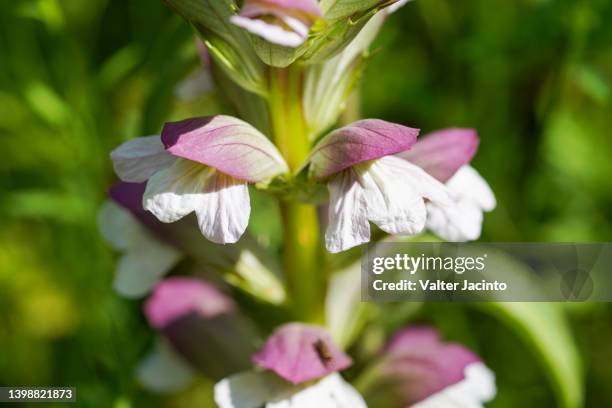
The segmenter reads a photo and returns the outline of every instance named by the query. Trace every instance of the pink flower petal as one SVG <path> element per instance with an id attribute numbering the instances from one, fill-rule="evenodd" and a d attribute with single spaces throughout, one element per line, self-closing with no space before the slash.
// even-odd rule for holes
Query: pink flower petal
<path id="1" fill-rule="evenodd" d="M 352 360 L 336 346 L 328 333 L 321 327 L 296 323 L 291 323 L 280 327 L 269 337 L 264 346 L 253 358 L 255 363 L 265 368 L 273 371 L 281 377 L 295 384 L 320 378 L 334 372 L 340 371 L 352 365 Z"/>
<path id="2" fill-rule="evenodd" d="M 384 354 L 384 370 L 387 377 L 392 378 L 400 384 L 400 391 L 403 397 L 402 404 L 408 406 L 423 400 L 440 391 L 465 379 L 466 368 L 471 364 L 480 362 L 479 357 L 463 346 L 455 343 L 446 343 L 442 342 L 437 331 L 429 327 L 413 327 L 399 332 L 390 341 Z"/>
<path id="3" fill-rule="evenodd" d="M 415 144 L 419 130 L 376 119 L 369 119 L 356 122 L 330 133 L 321 140 L 314 149 L 310 157 L 310 170 L 313 177 L 317 179 L 324 179 L 347 168 L 362 162 L 376 159 L 408 150 Z"/>
<path id="4" fill-rule="evenodd" d="M 234 304 L 230 299 L 213 286 L 200 280 L 189 278 L 174 277 L 165 280 L 158 284 L 144 306 L 145 314 L 151 326 L 157 329 L 163 329 L 178 319 L 194 313 L 209 318 L 234 311 Z"/>
<path id="5" fill-rule="evenodd" d="M 445 182 L 453 176 L 459 168 L 471 161 L 477 150 L 479 141 L 476 131 L 473 129 L 459 128 L 448 128 L 450 129 L 439 130 L 421 138 L 417 142 L 410 150 L 400 153 L 399 157 L 406 159 L 422 168 L 428 173 L 442 182 Z"/>
<path id="6" fill-rule="evenodd" d="M 218 116 L 194 118 L 172 123 L 166 123 L 162 132 L 162 140 L 168 152 L 175 156 L 180 157 L 215 168 L 224 173 L 249 182 L 258 182 L 286 172 L 287 166 L 284 160 L 273 144 L 262 134 L 252 126 L 245 122 L 229 116 L 219 115 Z"/>

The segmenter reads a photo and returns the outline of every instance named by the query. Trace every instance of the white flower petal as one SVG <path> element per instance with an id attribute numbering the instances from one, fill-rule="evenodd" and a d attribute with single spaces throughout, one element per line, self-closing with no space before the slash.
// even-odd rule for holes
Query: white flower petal
<path id="1" fill-rule="evenodd" d="M 262 406 L 267 402 L 280 397 L 289 395 L 295 387 L 274 374 L 270 372 L 263 372 L 250 371 L 236 374 L 222 380 L 215 385 L 215 401 L 220 408 L 258 408 Z"/>
<path id="2" fill-rule="evenodd" d="M 250 212 L 250 201 L 247 183 L 216 171 L 209 179 L 204 193 L 199 196 L 200 202 L 196 210 L 199 226 L 202 233 L 206 238 L 216 243 L 224 244 L 237 242 L 247 228 Z"/>
<path id="3" fill-rule="evenodd" d="M 375 162 L 380 166 L 383 166 L 390 175 L 392 180 L 397 180 L 401 183 L 406 183 L 410 185 L 423 197 L 433 202 L 443 205 L 448 205 L 452 204 L 451 192 L 449 188 L 430 175 L 421 168 L 407 161 L 395 156 L 385 156 Z"/>
<path id="4" fill-rule="evenodd" d="M 425 228 L 426 216 L 425 203 L 424 198 L 444 204 L 451 202 L 446 187 L 418 167 L 406 161 L 393 156 L 386 156 L 369 164 L 355 166 L 359 172 L 366 194 L 368 219 L 376 224 L 384 231 L 393 234 L 405 234 L 412 235 L 420 233 Z"/>
<path id="5" fill-rule="evenodd" d="M 367 408 L 364 400 L 352 386 L 344 381 L 340 375 L 336 373 L 328 376 L 311 385 L 303 386 L 295 386 L 283 380 L 269 372 L 258 372 L 252 371 L 238 374 L 224 379 L 215 386 L 215 401 L 220 408 L 258 408 L 262 406 L 268 408 Z"/>
<path id="6" fill-rule="evenodd" d="M 477 240 L 480 236 L 481 232 L 483 217 L 482 209 L 475 203 L 468 199 L 459 199 L 456 204 L 449 206 L 442 206 L 432 203 L 428 203 L 427 208 L 428 215 L 427 222 L 427 228 L 446 241 L 455 242 L 461 242 Z"/>
<path id="7" fill-rule="evenodd" d="M 159 280 L 173 268 L 182 257 L 181 253 L 172 247 L 160 241 L 154 237 L 148 234 L 143 236 L 136 242 L 134 242 L 118 260 L 116 273 L 113 285 L 114 289 L 122 296 L 130 298 L 136 298 L 141 297 L 149 293 Z"/>
<path id="8" fill-rule="evenodd" d="M 110 200 L 106 200 L 102 205 L 98 214 L 98 228 L 103 238 L 116 250 L 126 250 L 133 241 L 142 234 L 142 227 L 134 217 L 127 210 Z"/>
<path id="9" fill-rule="evenodd" d="M 124 252 L 118 261 L 113 285 L 115 290 L 124 297 L 133 298 L 141 297 L 148 293 L 157 282 L 179 261 L 182 256 L 180 252 L 158 239 L 151 233 L 128 211 L 110 200 L 103 204 L 98 220 L 100 231 L 105 239 L 116 249 Z"/>
<path id="10" fill-rule="evenodd" d="M 448 187 L 455 192 L 472 200 L 480 206 L 485 211 L 492 211 L 496 206 L 496 201 L 495 196 L 489 185 L 479 173 L 472 167 L 468 165 L 465 165 L 460 168 L 447 183 Z"/>
<path id="11" fill-rule="evenodd" d="M 370 237 L 370 227 L 366 215 L 366 204 L 363 188 L 359 182 L 357 175 L 353 170 L 349 169 L 341 172 L 332 178 L 328 184 L 328 188 L 330 193 L 329 214 L 329 223 L 325 236 L 327 249 L 333 253 L 342 251 L 369 241 Z"/>
<path id="12" fill-rule="evenodd" d="M 284 30 L 283 28 L 277 25 L 269 23 L 261 19 L 251 18 L 235 15 L 230 18 L 230 21 L 234 24 L 248 31 L 253 34 L 257 35 L 272 43 L 288 47 L 295 48 L 301 45 L 306 39 L 302 30 L 301 36 L 298 32 Z M 306 32 L 309 31 L 307 27 Z"/>
<path id="13" fill-rule="evenodd" d="M 327 376 L 312 386 L 307 387 L 287 398 L 279 401 L 266 404 L 266 408 L 368 408 L 363 399 L 355 389 L 351 385 L 344 381 L 338 373 Z"/>
<path id="14" fill-rule="evenodd" d="M 159 393 L 171 393 L 182 389 L 189 385 L 193 378 L 193 371 L 166 343 L 160 340 L 156 344 L 154 349 L 138 366 L 136 372 L 137 378 L 144 387 L 151 391 Z"/>
<path id="15" fill-rule="evenodd" d="M 198 163 L 178 158 L 171 167 L 158 172 L 149 179 L 143 198 L 143 207 L 152 213 L 162 222 L 168 223 L 177 221 L 195 210 L 200 208 L 206 185 L 214 170 Z"/>
<path id="16" fill-rule="evenodd" d="M 427 227 L 442 239 L 454 242 L 460 242 L 477 240 L 481 234 L 483 218 L 483 211 L 490 211 L 496 207 L 495 196 L 486 182 L 470 165 L 464 165 L 457 172 L 447 183 L 454 197 L 455 202 L 451 205 L 442 206 L 435 203 L 429 203 L 427 207 L 428 213 Z"/>
<path id="17" fill-rule="evenodd" d="M 110 156 L 113 163 L 116 174 L 122 181 L 139 183 L 145 181 L 155 173 L 171 165 L 177 159 L 166 152 L 159 135 L 141 137 L 129 141 L 121 145 L 111 152 Z"/>
<path id="18" fill-rule="evenodd" d="M 492 400 L 496 393 L 495 376 L 483 363 L 473 363 L 466 367 L 464 380 L 450 386 L 418 403 L 411 406 L 413 408 L 484 408 L 483 403 Z"/>

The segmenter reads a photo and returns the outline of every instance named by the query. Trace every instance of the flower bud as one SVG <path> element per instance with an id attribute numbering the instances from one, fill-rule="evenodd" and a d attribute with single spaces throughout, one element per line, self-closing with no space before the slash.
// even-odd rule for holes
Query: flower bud
<path id="1" fill-rule="evenodd" d="M 253 352 L 257 337 L 247 321 L 238 313 L 232 300 L 210 284 L 193 278 L 176 277 L 164 280 L 156 287 L 144 307 L 145 314 L 151 326 L 161 332 L 169 341 L 177 352 L 196 368 L 213 380 L 217 380 L 250 367 L 250 357 Z"/>

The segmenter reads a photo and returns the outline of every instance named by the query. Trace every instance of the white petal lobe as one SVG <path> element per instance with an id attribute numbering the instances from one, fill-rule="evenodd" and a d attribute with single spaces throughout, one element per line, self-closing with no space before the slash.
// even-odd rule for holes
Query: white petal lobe
<path id="1" fill-rule="evenodd" d="M 363 188 L 359 181 L 356 173 L 349 169 L 338 173 L 328 184 L 328 188 L 330 193 L 329 214 L 329 223 L 326 233 L 326 245 L 328 250 L 333 253 L 342 251 L 369 241 L 370 237 L 370 228 L 366 214 L 366 208 L 365 193 Z"/>
<path id="2" fill-rule="evenodd" d="M 363 399 L 353 387 L 344 381 L 338 373 L 327 376 L 315 384 L 300 391 L 294 394 L 290 397 L 277 402 L 272 402 L 267 404 L 265 408 L 366 408 L 367 407 Z"/>
<path id="3" fill-rule="evenodd" d="M 451 202 L 446 187 L 416 166 L 406 161 L 393 156 L 386 156 L 369 164 L 356 166 L 356 170 L 359 171 L 366 193 L 368 218 L 386 232 L 393 234 L 406 235 L 412 235 L 420 233 L 425 228 L 426 216 L 424 197 L 443 205 Z"/>
<path id="4" fill-rule="evenodd" d="M 158 239 L 141 224 L 130 212 L 111 201 L 107 201 L 103 206 L 100 212 L 98 221 L 100 230 L 103 236 L 114 248 L 123 252 L 117 263 L 113 286 L 117 293 L 127 298 L 137 298 L 146 295 L 160 279 L 176 265 L 182 256 L 180 252 Z"/>
<path id="5" fill-rule="evenodd" d="M 178 391 L 187 386 L 192 380 L 194 375 L 192 370 L 171 348 L 171 347 L 162 341 L 158 341 L 154 349 L 139 365 L 136 371 L 137 378 L 142 385 L 151 391 L 164 394 Z"/>
<path id="6" fill-rule="evenodd" d="M 158 172 L 148 181 L 143 198 L 143 207 L 152 213 L 162 222 L 168 223 L 176 221 L 196 210 L 200 209 L 206 185 L 214 170 L 197 163 L 182 159 L 177 159 L 171 167 Z"/>
<path id="7" fill-rule="evenodd" d="M 118 260 L 116 273 L 113 285 L 114 289 L 122 296 L 130 298 L 138 298 L 143 296 L 150 292 L 163 276 L 167 274 L 178 262 L 182 256 L 177 250 L 151 236 L 145 236 L 131 246 Z"/>
<path id="8" fill-rule="evenodd" d="M 495 208 L 496 204 L 495 196 L 486 182 L 472 167 L 465 165 L 446 183 L 453 195 L 453 204 L 444 206 L 434 202 L 428 204 L 427 208 L 428 214 L 427 227 L 442 239 L 453 242 L 460 242 L 477 240 L 481 234 L 483 219 L 483 211 L 490 211 Z"/>
<path id="9" fill-rule="evenodd" d="M 496 201 L 495 196 L 489 185 L 479 173 L 472 167 L 467 164 L 459 169 L 455 175 L 447 182 L 447 186 L 452 190 L 464 196 L 469 198 L 479 205 L 483 210 L 488 212 L 493 210 L 496 206 Z"/>
<path id="10" fill-rule="evenodd" d="M 126 250 L 130 245 L 130 243 L 134 241 L 143 234 L 142 227 L 130 212 L 121 207 L 113 201 L 107 199 L 102 205 L 98 214 L 98 228 L 103 238 L 116 250 Z"/>
<path id="11" fill-rule="evenodd" d="M 345 382 L 339 374 L 332 374 L 312 384 L 299 386 L 292 385 L 269 372 L 257 372 L 253 371 L 234 375 L 223 380 L 215 385 L 215 401 L 220 408 L 258 408 L 263 406 L 268 408 L 367 408 L 363 399 L 351 385 Z"/>
<path id="12" fill-rule="evenodd" d="M 204 194 L 200 195 L 200 202 L 196 210 L 199 226 L 202 233 L 206 238 L 216 243 L 224 244 L 237 242 L 247 228 L 250 212 L 250 201 L 247 183 L 217 172 L 209 178 Z"/>
<path id="13" fill-rule="evenodd" d="M 136 183 L 145 181 L 158 171 L 168 167 L 175 161 L 175 158 L 166 152 L 159 135 L 142 137 L 131 140 L 121 145 L 112 152 L 110 156 L 117 176 L 123 181 Z"/>
<path id="14" fill-rule="evenodd" d="M 450 386 L 418 403 L 411 406 L 411 408 L 483 408 L 485 402 L 492 400 L 496 393 L 495 376 L 483 363 L 473 363 L 466 367 L 464 380 Z"/>
<path id="15" fill-rule="evenodd" d="M 259 408 L 271 400 L 289 395 L 295 387 L 274 374 L 270 372 L 264 372 L 248 371 L 233 375 L 222 380 L 216 384 L 214 392 L 215 401 L 220 408 Z"/>

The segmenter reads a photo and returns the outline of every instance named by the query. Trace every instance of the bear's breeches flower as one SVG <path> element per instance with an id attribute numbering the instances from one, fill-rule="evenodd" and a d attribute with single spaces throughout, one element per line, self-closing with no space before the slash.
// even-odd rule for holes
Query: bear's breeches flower
<path id="1" fill-rule="evenodd" d="M 472 129 L 451 128 L 437 131 L 418 141 L 411 150 L 398 154 L 402 158 L 419 166 L 438 180 L 445 183 L 451 195 L 452 205 L 441 206 L 434 202 L 428 202 L 427 207 L 427 228 L 443 239 L 454 242 L 475 240 L 480 237 L 484 212 L 492 211 L 496 205 L 496 199 L 491 189 L 487 183 L 474 168 L 469 165 L 477 150 L 479 142 L 476 132 Z"/>
<path id="2" fill-rule="evenodd" d="M 301 408 L 324 407 L 349 408 L 367 408 L 366 403 L 356 390 L 342 378 L 338 372 L 352 365 L 352 360 L 337 347 L 325 329 L 318 326 L 296 323 L 291 323 L 279 327 L 267 340 L 261 350 L 253 355 L 253 362 L 267 371 L 248 371 L 231 376 L 219 382 L 215 387 L 215 400 L 220 408 L 257 408 L 263 406 L 267 408 Z"/>
<path id="3" fill-rule="evenodd" d="M 427 326 L 414 326 L 400 331 L 392 337 L 378 359 L 372 363 L 369 383 L 364 389 L 364 395 L 369 404 L 393 408 L 409 407 L 414 408 L 462 408 L 467 407 L 482 408 L 484 403 L 490 401 L 496 394 L 495 376 L 476 354 L 459 344 L 443 342 L 435 329 Z"/>
<path id="4" fill-rule="evenodd" d="M 314 178 L 327 179 L 330 195 L 328 228 L 326 234 L 326 247 L 331 252 L 340 252 L 370 240 L 370 221 L 387 233 L 401 235 L 416 235 L 426 227 L 426 200 L 443 206 L 451 203 L 449 192 L 445 186 L 418 166 L 392 155 L 410 149 L 416 141 L 419 130 L 379 120 L 362 120 L 331 133 L 316 146 L 310 159 L 310 171 Z"/>
<path id="5" fill-rule="evenodd" d="M 236 242 L 246 230 L 250 214 L 250 203 L 248 184 L 268 180 L 287 171 L 287 165 L 272 143 L 252 126 L 238 119 L 227 116 L 215 116 L 165 124 L 161 137 L 154 136 L 132 140 L 124 144 L 111 153 L 117 174 L 124 182 L 148 182 L 143 198 L 143 207 L 163 222 L 174 222 L 195 211 L 201 232 L 208 240 L 223 244 Z"/>

